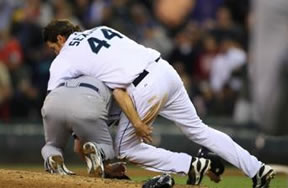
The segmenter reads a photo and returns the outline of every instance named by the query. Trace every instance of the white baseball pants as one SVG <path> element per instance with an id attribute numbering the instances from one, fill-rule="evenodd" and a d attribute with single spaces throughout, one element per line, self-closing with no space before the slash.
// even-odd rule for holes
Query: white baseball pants
<path id="1" fill-rule="evenodd" d="M 152 63 L 146 70 L 150 73 L 135 87 L 132 83 L 127 89 L 141 118 L 145 119 L 152 123 L 158 114 L 174 122 L 191 141 L 206 147 L 217 154 L 221 157 L 235 166 L 243 170 L 244 173 L 250 177 L 254 176 L 260 168 L 261 162 L 236 143 L 227 135 L 204 124 L 198 116 L 194 107 L 187 94 L 180 77 L 172 67 L 166 61 L 161 59 L 159 62 Z M 187 174 L 189 170 L 191 161 L 191 156 L 184 153 L 173 152 L 146 144 L 140 141 L 136 135 L 133 127 L 125 115 L 122 114 L 116 137 L 115 144 L 116 153 L 121 158 L 125 158 L 132 162 L 140 165 L 147 169 L 160 172 L 181 173 Z"/>

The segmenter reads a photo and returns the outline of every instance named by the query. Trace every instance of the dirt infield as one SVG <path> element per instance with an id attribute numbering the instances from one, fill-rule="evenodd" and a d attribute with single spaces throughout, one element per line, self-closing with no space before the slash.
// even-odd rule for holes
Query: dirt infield
<path id="1" fill-rule="evenodd" d="M 69 176 L 64 176 L 54 175 L 43 172 L 39 172 L 19 170 L 14 170 L 0 169 L 0 187 L 11 188 L 69 188 L 73 187 L 90 188 L 97 188 L 95 187 L 104 188 L 138 188 L 142 187 L 142 183 L 136 183 L 131 181 L 103 179 L 84 176 L 79 173 L 81 175 Z M 128 173 L 133 173 L 133 176 L 138 175 L 142 176 L 145 175 L 155 175 L 150 173 L 148 174 L 142 171 L 133 170 Z M 175 188 L 192 188 L 191 186 L 181 185 L 176 185 Z M 205 188 L 201 187 L 197 186 L 197 188 Z"/>

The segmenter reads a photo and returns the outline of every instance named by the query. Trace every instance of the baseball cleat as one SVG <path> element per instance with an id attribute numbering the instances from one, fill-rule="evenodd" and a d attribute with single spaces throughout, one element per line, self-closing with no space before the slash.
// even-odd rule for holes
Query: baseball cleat
<path id="1" fill-rule="evenodd" d="M 142 188 L 172 188 L 174 186 L 175 182 L 174 178 L 171 175 L 167 174 L 164 174 L 160 175 L 153 177 L 147 181 L 142 185 Z"/>
<path id="2" fill-rule="evenodd" d="M 68 175 L 75 175 L 75 173 L 67 169 L 64 163 L 64 160 L 62 156 L 58 155 L 54 156 L 51 156 L 47 159 L 46 164 L 46 169 L 49 173 L 53 174 Z"/>
<path id="3" fill-rule="evenodd" d="M 272 168 L 268 165 L 263 164 L 262 166 L 257 173 L 252 179 L 253 183 L 253 188 L 268 188 L 271 180 L 273 179 L 276 173 Z"/>
<path id="4" fill-rule="evenodd" d="M 190 169 L 188 173 L 188 177 L 187 184 L 194 185 L 199 185 L 201 182 L 204 175 L 210 170 L 211 166 L 211 161 L 208 159 L 203 158 L 193 157 L 191 163 Z"/>
<path id="5" fill-rule="evenodd" d="M 221 175 L 224 173 L 225 167 L 220 157 L 213 152 L 208 149 L 204 147 L 201 147 L 198 152 L 197 155 L 197 157 L 201 157 L 212 160 L 211 161 L 211 169 L 207 172 L 207 176 L 213 181 L 216 183 L 220 182 L 221 180 Z"/>
<path id="6" fill-rule="evenodd" d="M 88 142 L 83 145 L 83 151 L 87 165 L 88 174 L 91 176 L 100 177 L 104 178 L 104 168 L 102 156 L 100 151 L 97 147 L 96 145 L 91 142 Z"/>

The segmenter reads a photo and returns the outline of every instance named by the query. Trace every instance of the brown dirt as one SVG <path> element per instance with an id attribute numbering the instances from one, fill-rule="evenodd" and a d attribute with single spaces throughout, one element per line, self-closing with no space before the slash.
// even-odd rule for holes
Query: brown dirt
<path id="1" fill-rule="evenodd" d="M 83 171 L 77 172 L 81 175 L 69 176 L 64 176 L 49 174 L 45 172 L 31 171 L 20 170 L 16 170 L 0 169 L 0 187 L 11 188 L 69 188 L 73 187 L 90 188 L 112 188 L 110 187 L 117 188 L 140 188 L 143 184 L 124 180 L 114 180 L 97 178 L 89 177 L 82 175 Z M 128 175 L 137 176 L 142 176 L 147 175 L 151 177 L 158 174 L 156 173 L 152 173 L 147 171 L 135 169 L 134 171 L 133 169 L 128 171 Z M 191 186 L 181 185 L 176 185 L 175 188 L 192 188 Z M 204 188 L 198 186 L 196 188 Z"/>

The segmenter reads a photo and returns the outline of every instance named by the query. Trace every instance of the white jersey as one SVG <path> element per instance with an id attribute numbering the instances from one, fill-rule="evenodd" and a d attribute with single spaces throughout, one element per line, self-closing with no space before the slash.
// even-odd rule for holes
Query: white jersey
<path id="1" fill-rule="evenodd" d="M 116 88 L 125 88 L 133 82 L 133 81 L 149 64 L 154 62 L 160 55 L 158 51 L 145 47 L 137 43 L 115 30 L 105 26 L 101 26 L 93 29 L 80 32 L 76 32 L 70 35 L 60 52 L 54 60 L 50 68 L 50 78 L 48 84 L 48 90 L 52 90 L 67 79 L 76 77 L 83 75 L 93 76 L 103 82 L 109 87 L 113 89 Z"/>

